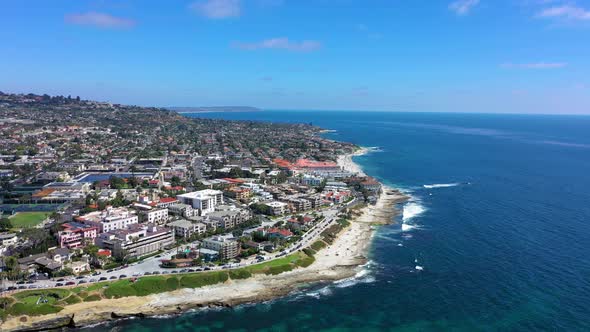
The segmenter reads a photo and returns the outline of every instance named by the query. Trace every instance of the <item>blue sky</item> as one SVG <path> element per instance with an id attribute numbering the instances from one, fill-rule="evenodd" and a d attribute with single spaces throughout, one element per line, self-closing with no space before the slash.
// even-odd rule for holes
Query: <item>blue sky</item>
<path id="1" fill-rule="evenodd" d="M 2 1 L 0 8 L 0 91 L 79 95 L 84 98 L 140 105 L 175 106 L 248 105 L 264 108 L 283 109 L 553 113 L 590 113 L 590 1 L 550 0 L 241 0 L 158 1 L 122 0 L 34 1 Z"/>

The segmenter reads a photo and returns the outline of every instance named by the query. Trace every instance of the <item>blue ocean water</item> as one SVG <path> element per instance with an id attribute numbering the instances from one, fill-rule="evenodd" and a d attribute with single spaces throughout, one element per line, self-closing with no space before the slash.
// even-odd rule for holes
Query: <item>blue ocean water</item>
<path id="1" fill-rule="evenodd" d="M 292 295 L 266 303 L 246 305 L 235 308 L 192 312 L 177 317 L 124 321 L 94 329 L 115 328 L 120 331 L 258 331 L 325 330 L 463 331 L 590 330 L 590 117 L 567 116 L 351 112 L 266 111 L 253 113 L 205 113 L 200 117 L 288 122 L 305 122 L 336 130 L 327 137 L 375 148 L 373 152 L 356 159 L 368 173 L 411 194 L 412 200 L 406 204 L 398 221 L 405 224 L 402 232 L 399 226 L 382 227 L 377 234 L 370 253 L 371 262 L 362 276 L 343 282 L 310 286 Z"/>

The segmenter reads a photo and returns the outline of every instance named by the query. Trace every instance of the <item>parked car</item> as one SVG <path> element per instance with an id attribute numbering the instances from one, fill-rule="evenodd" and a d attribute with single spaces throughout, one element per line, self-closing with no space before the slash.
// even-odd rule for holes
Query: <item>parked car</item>
<path id="1" fill-rule="evenodd" d="M 119 279 L 122 279 L 128 277 L 124 274 L 123 274 L 119 276 Z"/>
<path id="2" fill-rule="evenodd" d="M 99 281 L 102 281 L 107 280 L 107 277 L 101 277 L 100 276 Z"/>
<path id="3" fill-rule="evenodd" d="M 109 278 L 110 280 L 117 279 L 117 276 L 112 276 Z"/>
<path id="4" fill-rule="evenodd" d="M 55 285 L 56 287 L 60 287 L 63 286 L 63 283 L 56 283 Z"/>
<path id="5" fill-rule="evenodd" d="M 75 282 L 73 281 L 69 281 L 65 283 L 66 286 L 73 285 L 75 285 Z"/>
<path id="6" fill-rule="evenodd" d="M 79 284 L 83 284 L 88 282 L 85 280 L 81 280 L 77 283 Z"/>
<path id="7" fill-rule="evenodd" d="M 160 271 L 155 271 L 151 273 L 154 275 L 159 275 L 160 273 Z"/>

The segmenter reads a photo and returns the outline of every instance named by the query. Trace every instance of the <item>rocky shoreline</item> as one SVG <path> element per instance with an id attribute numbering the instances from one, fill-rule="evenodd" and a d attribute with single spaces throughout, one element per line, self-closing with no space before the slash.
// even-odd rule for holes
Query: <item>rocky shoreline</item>
<path id="1" fill-rule="evenodd" d="M 343 230 L 332 244 L 316 253 L 314 262 L 311 266 L 276 275 L 257 275 L 248 279 L 238 280 L 230 280 L 222 284 L 192 289 L 184 289 L 141 297 L 128 297 L 116 299 L 104 299 L 98 302 L 83 302 L 67 306 L 59 313 L 40 316 L 29 316 L 13 317 L 2 324 L 2 331 L 33 331 L 72 327 L 81 327 L 131 317 L 147 317 L 171 314 L 180 314 L 192 309 L 214 307 L 232 307 L 240 304 L 267 301 L 286 295 L 309 283 L 334 281 L 354 277 L 368 260 L 367 255 L 375 225 L 390 224 L 397 213 L 397 205 L 407 199 L 405 194 L 385 186 L 376 204 L 359 209 L 350 226 Z M 342 166 L 348 169 L 352 167 L 356 170 L 360 169 L 352 160 L 352 155 L 341 159 Z"/>

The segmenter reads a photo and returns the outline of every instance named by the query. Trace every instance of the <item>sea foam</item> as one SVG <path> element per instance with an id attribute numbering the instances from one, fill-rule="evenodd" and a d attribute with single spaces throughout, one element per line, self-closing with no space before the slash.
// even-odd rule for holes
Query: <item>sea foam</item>
<path id="1" fill-rule="evenodd" d="M 402 215 L 402 219 L 404 223 L 410 220 L 423 213 L 426 209 L 421 205 L 418 202 L 414 201 L 415 202 L 410 202 L 404 205 Z"/>
<path id="2" fill-rule="evenodd" d="M 423 185 L 424 188 L 428 189 L 445 188 L 450 187 L 454 187 L 459 185 L 459 183 L 448 183 L 444 184 L 433 184 Z"/>

